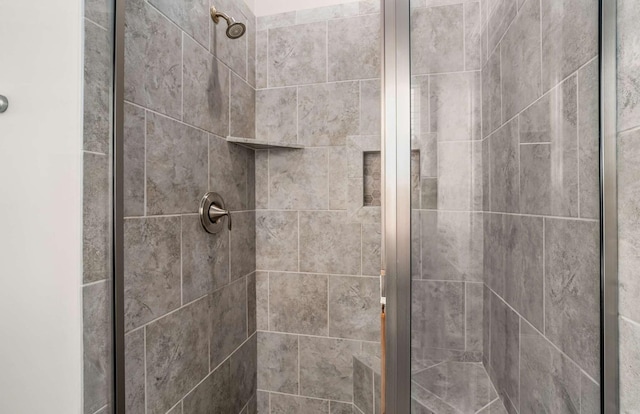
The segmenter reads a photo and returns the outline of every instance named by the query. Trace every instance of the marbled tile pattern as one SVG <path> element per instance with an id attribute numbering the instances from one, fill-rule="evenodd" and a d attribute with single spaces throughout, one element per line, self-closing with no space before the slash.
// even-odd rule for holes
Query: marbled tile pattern
<path id="1" fill-rule="evenodd" d="M 126 9 L 125 127 L 125 292 L 127 335 L 127 407 L 133 413 L 154 412 L 182 414 L 205 412 L 256 412 L 257 362 L 258 289 L 263 287 L 255 273 L 255 155 L 252 150 L 227 143 L 224 139 L 231 134 L 249 138 L 255 137 L 256 17 L 242 1 L 218 0 L 215 6 L 247 24 L 247 35 L 236 41 L 225 38 L 223 25 L 214 26 L 208 13 L 209 1 L 191 0 L 179 3 L 163 0 L 129 2 Z M 200 199 L 206 191 L 220 192 L 233 214 L 233 231 L 212 235 L 203 232 L 197 212 Z M 91 16 L 100 16 L 98 1 L 91 0 Z M 89 179 L 96 190 L 101 182 Z M 102 216 L 93 213 L 93 221 Z"/>

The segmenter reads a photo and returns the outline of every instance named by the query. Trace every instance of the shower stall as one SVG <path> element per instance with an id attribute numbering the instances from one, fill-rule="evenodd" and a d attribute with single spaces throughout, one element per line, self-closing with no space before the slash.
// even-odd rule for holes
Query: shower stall
<path id="1" fill-rule="evenodd" d="M 85 263 L 84 412 L 137 414 L 250 413 L 272 414 L 577 413 L 618 412 L 617 333 L 616 112 L 608 99 L 615 98 L 615 0 L 384 0 L 295 2 L 228 0 L 85 0 Z"/>

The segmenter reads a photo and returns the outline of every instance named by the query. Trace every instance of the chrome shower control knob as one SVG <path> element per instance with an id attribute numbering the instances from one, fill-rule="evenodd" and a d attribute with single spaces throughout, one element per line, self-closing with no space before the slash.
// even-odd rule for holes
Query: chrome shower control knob
<path id="1" fill-rule="evenodd" d="M 8 98 L 6 96 L 2 95 L 0 95 L 0 113 L 4 113 L 8 108 L 9 104 Z"/>
<path id="2" fill-rule="evenodd" d="M 209 192 L 202 198 L 199 211 L 201 222 L 203 227 L 208 233 L 215 234 L 223 230 L 224 226 L 224 219 L 226 216 L 227 220 L 228 230 L 231 231 L 232 227 L 232 221 L 230 212 L 226 210 L 224 201 L 218 193 L 213 192 Z"/>

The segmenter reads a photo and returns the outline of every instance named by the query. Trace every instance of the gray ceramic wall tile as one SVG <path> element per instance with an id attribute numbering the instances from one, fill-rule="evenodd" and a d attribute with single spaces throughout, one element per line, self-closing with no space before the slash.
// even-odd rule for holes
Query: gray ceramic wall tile
<path id="1" fill-rule="evenodd" d="M 184 36 L 184 66 L 183 70 L 184 88 L 183 105 L 185 109 L 184 121 L 191 124 L 226 138 L 229 134 L 229 106 L 230 72 L 228 68 L 210 54 L 207 50 L 187 36 Z"/>
<path id="2" fill-rule="evenodd" d="M 297 88 L 276 88 L 256 91 L 256 137 L 261 140 L 265 140 L 270 142 L 289 143 L 297 143 Z"/>
<path id="3" fill-rule="evenodd" d="M 254 15 L 248 17 L 247 34 L 246 32 L 247 40 L 247 81 L 252 87 L 256 88 L 256 68 L 257 42 L 256 19 Z M 242 3 L 240 4 L 246 5 L 246 3 Z"/>
<path id="4" fill-rule="evenodd" d="M 618 0 L 617 4 L 618 8 L 617 30 L 618 34 L 617 64 L 618 90 L 617 96 L 618 118 L 618 131 L 624 131 L 637 126 L 640 115 L 640 87 L 637 82 L 637 76 L 640 66 L 638 37 L 636 28 L 640 13 L 640 4 L 632 0 Z"/>
<path id="5" fill-rule="evenodd" d="M 620 411 L 624 413 L 633 413 L 640 405 L 640 397 L 637 391 L 637 385 L 640 381 L 640 326 L 636 323 L 630 321 L 622 317 L 619 322 L 620 328 Z"/>
<path id="6" fill-rule="evenodd" d="M 292 151 L 288 150 L 270 150 L 268 163 L 269 169 L 269 208 L 274 209 L 327 209 L 329 205 L 328 192 L 328 150 L 321 148 L 308 148 L 303 150 Z"/>
<path id="7" fill-rule="evenodd" d="M 298 271 L 298 212 L 294 211 L 256 211 L 256 258 L 257 268 L 263 270 Z"/>
<path id="8" fill-rule="evenodd" d="M 349 159 L 346 147 L 340 146 L 338 147 L 332 147 L 328 148 L 329 156 L 328 166 L 329 172 L 329 209 L 334 210 L 343 210 L 348 208 L 348 163 Z"/>
<path id="9" fill-rule="evenodd" d="M 521 328 L 521 357 L 520 376 L 521 384 L 520 413 L 524 414 L 545 412 L 554 413 L 581 413 L 580 406 L 581 374 L 579 368 L 571 361 L 557 350 L 540 334 L 524 322 Z"/>
<path id="10" fill-rule="evenodd" d="M 380 340 L 380 283 L 379 278 L 353 277 L 329 276 L 329 336 L 334 337 L 373 341 Z"/>
<path id="11" fill-rule="evenodd" d="M 112 35 L 104 29 L 89 21 L 85 20 L 84 57 L 84 100 L 83 104 L 84 112 L 83 126 L 84 150 L 108 154 L 110 149 L 109 144 L 111 136 L 110 132 L 111 124 L 111 98 L 113 57 L 112 52 Z"/>
<path id="12" fill-rule="evenodd" d="M 465 335 L 464 331 L 465 317 L 464 309 L 465 299 L 464 283 L 458 282 L 424 281 L 418 281 L 414 280 L 412 284 L 413 289 L 412 298 L 412 344 L 423 350 L 429 348 L 465 350 Z"/>
<path id="13" fill-rule="evenodd" d="M 482 71 L 482 119 L 483 137 L 486 137 L 502 125 L 502 106 L 501 83 L 502 81 L 500 55 L 499 50 L 496 50 L 489 58 Z"/>
<path id="14" fill-rule="evenodd" d="M 472 193 L 471 189 L 472 179 L 472 165 L 471 142 L 468 141 L 464 142 L 438 142 L 438 205 L 438 209 L 445 210 L 459 210 L 467 211 L 471 209 L 472 199 Z"/>
<path id="15" fill-rule="evenodd" d="M 353 394 L 353 355 L 360 350 L 360 342 L 348 340 L 301 336 L 299 341 L 300 351 L 300 395 L 330 399 L 340 401 L 351 401 Z"/>
<path id="16" fill-rule="evenodd" d="M 359 4 L 356 2 L 345 2 L 345 3 L 326 6 L 324 7 L 317 7 L 299 10 L 296 10 L 296 21 L 298 24 L 342 18 L 357 15 L 359 12 Z"/>
<path id="17" fill-rule="evenodd" d="M 519 148 L 518 141 L 518 129 L 517 120 L 514 119 L 502 127 L 490 137 L 490 158 L 491 162 L 490 167 L 490 193 L 491 211 L 517 213 L 519 210 L 519 198 L 518 155 Z"/>
<path id="18" fill-rule="evenodd" d="M 278 27 L 291 26 L 296 24 L 296 11 L 287 12 L 262 16 L 257 16 L 257 30 L 265 30 Z"/>
<path id="19" fill-rule="evenodd" d="M 199 215 L 181 216 L 182 235 L 181 237 L 182 253 L 182 297 L 183 303 L 188 303 L 221 287 L 229 282 L 229 234 L 225 227 L 219 234 L 210 234 L 203 230 Z"/>
<path id="20" fill-rule="evenodd" d="M 342 145 L 346 144 L 346 137 L 350 135 L 357 135 L 359 131 L 359 106 L 359 82 L 342 82 L 306 86 L 298 88 L 298 131 L 299 143 L 311 146 Z"/>
<path id="21" fill-rule="evenodd" d="M 138 104 L 178 119 L 182 116 L 182 76 L 181 72 L 182 64 L 182 35 L 180 30 L 144 0 L 132 0 L 127 3 L 126 13 L 125 44 L 125 99 Z"/>
<path id="22" fill-rule="evenodd" d="M 357 275 L 361 273 L 361 225 L 357 223 L 349 223 L 345 212 L 300 212 L 299 224 L 300 240 L 300 270 L 304 272 L 317 272 L 321 273 Z M 336 260 L 339 256 L 340 260 Z"/>
<path id="23" fill-rule="evenodd" d="M 541 96 L 540 25 L 540 2 L 528 1 L 523 7 L 505 35 L 500 47 L 502 78 L 503 119 L 510 119 Z"/>
<path id="24" fill-rule="evenodd" d="M 482 330 L 483 306 L 483 284 L 479 283 L 465 283 L 465 316 L 466 320 L 465 325 L 466 330 L 465 335 L 465 350 L 473 352 L 482 352 L 483 348 L 483 334 Z"/>
<path id="25" fill-rule="evenodd" d="M 257 382 L 258 381 L 258 389 L 293 394 L 298 394 L 298 337 L 295 335 L 291 335 L 267 332 L 258 332 L 258 352 L 257 356 L 258 366 Z"/>
<path id="26" fill-rule="evenodd" d="M 167 0 L 150 0 L 150 4 L 154 6 L 184 31 L 201 44 L 208 48 L 209 42 L 209 25 L 208 0 L 190 0 L 178 2 Z"/>
<path id="27" fill-rule="evenodd" d="M 360 133 L 363 135 L 377 135 L 381 133 L 381 82 L 378 78 L 374 80 L 365 80 L 360 82 Z"/>
<path id="28" fill-rule="evenodd" d="M 214 367 L 219 364 L 239 346 L 247 339 L 247 312 L 246 289 L 246 281 L 241 279 L 213 293 L 207 298 L 209 317 L 211 322 L 210 355 L 211 366 Z"/>
<path id="29" fill-rule="evenodd" d="M 256 392 L 257 376 L 257 335 L 252 335 L 230 358 L 230 387 L 234 402 L 232 412 L 240 412 L 242 409 Z"/>
<path id="30" fill-rule="evenodd" d="M 124 259 L 125 297 L 125 325 L 127 330 L 140 326 L 173 310 L 180 306 L 180 221 L 179 217 L 131 219 L 125 220 L 124 229 L 124 241 L 125 255 Z"/>
<path id="31" fill-rule="evenodd" d="M 489 5 L 488 22 L 488 50 L 491 54 L 496 48 L 514 19 L 516 17 L 517 9 L 517 0 L 492 0 Z"/>
<path id="32" fill-rule="evenodd" d="M 381 235 L 381 224 L 363 224 L 362 229 L 362 275 L 377 276 L 380 274 L 381 264 L 381 246 L 382 242 Z"/>
<path id="33" fill-rule="evenodd" d="M 256 116 L 256 90 L 244 80 L 239 77 L 234 73 L 231 74 L 230 123 L 230 135 L 235 137 L 252 138 L 256 138 L 256 126 L 255 122 Z"/>
<path id="34" fill-rule="evenodd" d="M 255 184 L 251 177 L 252 173 L 255 169 L 255 155 L 252 150 L 235 144 L 229 143 L 225 140 L 215 136 L 209 136 L 209 160 L 210 164 L 209 179 L 210 190 L 217 192 L 224 198 L 226 209 L 240 211 L 250 210 L 255 207 L 250 203 L 255 197 Z"/>
<path id="35" fill-rule="evenodd" d="M 271 394 L 271 414 L 305 413 L 306 414 L 327 414 L 329 409 L 329 401 L 302 397 L 279 394 Z"/>
<path id="36" fill-rule="evenodd" d="M 542 0 L 541 5 L 542 29 L 542 57 L 543 81 L 544 91 L 548 90 L 589 61 L 598 54 L 598 35 L 599 31 L 598 22 L 598 2 L 593 0 Z"/>
<path id="37" fill-rule="evenodd" d="M 478 72 L 459 73 L 430 76 L 429 92 L 430 132 L 438 133 L 438 141 L 470 140 L 479 138 L 481 121 L 481 87 L 480 76 Z"/>
<path id="38" fill-rule="evenodd" d="M 380 56 L 381 20 L 379 15 L 373 14 L 342 19 L 329 20 L 327 24 L 328 32 L 328 81 L 334 81 L 377 78 L 381 76 Z"/>
<path id="39" fill-rule="evenodd" d="M 257 410 L 258 414 L 270 414 L 270 405 L 269 407 L 270 402 L 269 400 L 270 398 L 270 394 L 266 392 L 261 391 L 257 391 Z"/>
<path id="40" fill-rule="evenodd" d="M 439 7 L 414 9 L 411 12 L 411 46 L 412 56 L 411 61 L 413 74 L 418 74 L 459 71 L 464 70 L 464 13 L 462 4 L 458 4 Z"/>
<path id="41" fill-rule="evenodd" d="M 125 380 L 125 396 L 126 412 L 132 414 L 145 414 L 145 379 L 144 336 L 144 329 L 140 329 L 130 333 L 125 336 L 125 369 L 126 373 Z"/>
<path id="42" fill-rule="evenodd" d="M 491 334 L 490 355 L 492 380 L 501 396 L 505 393 L 514 405 L 518 406 L 519 396 L 519 368 L 520 366 L 519 355 L 520 340 L 519 335 L 519 316 L 512 310 L 497 296 L 493 295 L 491 301 Z"/>
<path id="43" fill-rule="evenodd" d="M 231 280 L 235 280 L 255 271 L 256 267 L 256 213 L 252 211 L 247 212 L 237 213 L 233 213 L 233 226 L 230 237 L 230 262 Z"/>
<path id="44" fill-rule="evenodd" d="M 226 361 L 211 373 L 194 389 L 189 394 L 184 397 L 183 404 L 183 414 L 196 414 L 212 412 L 232 412 L 232 392 L 230 388 L 230 361 Z"/>
<path id="45" fill-rule="evenodd" d="M 468 2 L 464 4 L 464 23 L 465 45 L 465 70 L 477 70 L 481 69 L 481 27 L 480 2 Z"/>
<path id="46" fill-rule="evenodd" d="M 247 69 L 247 36 L 246 35 L 238 39 L 231 39 L 226 36 L 227 25 L 224 20 L 220 20 L 220 24 L 216 24 L 209 18 L 210 25 L 211 43 L 211 52 L 227 66 L 244 79 L 246 79 Z M 238 21 L 246 25 L 249 24 L 248 19 L 239 11 L 238 2 L 232 0 L 216 0 L 215 6 L 220 10 L 232 16 Z"/>
<path id="47" fill-rule="evenodd" d="M 269 42 L 268 53 L 268 87 L 288 86 L 322 82 L 327 80 L 327 26 L 325 22 L 321 22 L 270 29 L 268 35 Z"/>
<path id="48" fill-rule="evenodd" d="M 268 185 L 269 177 L 269 164 L 268 160 L 269 156 L 269 150 L 254 150 L 255 176 L 255 193 L 256 209 L 267 209 L 269 200 L 269 183 Z"/>
<path id="49" fill-rule="evenodd" d="M 208 162 L 207 151 L 207 134 L 178 122 L 150 112 L 147 117 L 146 185 L 147 191 L 147 214 L 154 215 L 184 213 L 194 213 L 198 211 L 199 201 L 206 191 Z"/>
<path id="50" fill-rule="evenodd" d="M 125 217 L 144 215 L 145 179 L 145 110 L 130 104 L 125 104 L 124 109 L 124 161 L 124 213 Z"/>
<path id="51" fill-rule="evenodd" d="M 421 199 L 421 208 L 424 209 L 434 210 L 437 209 L 438 197 L 437 198 L 438 188 L 438 182 L 437 178 L 422 177 L 420 181 L 421 185 L 420 193 Z"/>
<path id="52" fill-rule="evenodd" d="M 430 76 L 427 75 L 411 76 L 411 88 L 413 99 L 411 107 L 411 126 L 412 140 L 420 137 L 424 134 L 429 133 L 431 129 L 430 118 L 430 110 L 429 106 L 430 102 L 430 95 L 429 86 Z"/>
<path id="53" fill-rule="evenodd" d="M 600 309 L 599 300 L 599 223 L 557 219 L 545 219 L 545 335 L 594 378 L 598 378 L 600 369 L 599 358 L 600 347 L 599 322 Z"/>
<path id="54" fill-rule="evenodd" d="M 491 346 L 490 342 L 491 334 L 490 326 L 491 316 L 491 303 L 492 293 L 487 286 L 486 282 L 483 286 L 483 319 L 482 323 L 483 345 L 483 350 L 482 361 L 484 366 L 487 371 L 490 366 L 490 352 Z"/>
<path id="55" fill-rule="evenodd" d="M 253 335 L 257 330 L 257 294 L 256 290 L 257 286 L 256 277 L 256 273 L 252 273 L 252 274 L 246 277 L 247 291 L 247 322 L 248 336 Z"/>
<path id="56" fill-rule="evenodd" d="M 83 157 L 83 282 L 88 283 L 109 278 L 111 241 L 109 232 L 111 209 L 110 179 L 109 170 L 110 160 L 108 156 L 84 152 Z"/>
<path id="57" fill-rule="evenodd" d="M 83 313 L 83 392 L 84 412 L 93 413 L 110 401 L 112 363 L 111 358 L 112 343 L 111 320 L 111 283 L 106 281 L 82 287 Z"/>
<path id="58" fill-rule="evenodd" d="M 487 217 L 490 222 L 490 230 L 485 235 L 485 243 L 487 247 L 485 254 L 485 271 L 488 276 L 487 284 L 501 294 L 504 299 L 525 318 L 539 330 L 543 330 L 543 218 L 508 215 L 492 214 Z"/>
<path id="59" fill-rule="evenodd" d="M 267 88 L 268 84 L 268 30 L 259 30 L 256 34 L 256 88 Z"/>
<path id="60" fill-rule="evenodd" d="M 328 281 L 327 276 L 321 275 L 286 273 L 269 273 L 269 326 L 271 330 L 282 332 L 297 333 L 313 335 L 328 335 L 327 309 L 328 291 Z"/>
<path id="61" fill-rule="evenodd" d="M 353 407 L 352 403 L 344 403 L 332 401 L 330 401 L 330 408 L 329 413 L 332 414 L 352 414 L 353 412 Z"/>
<path id="62" fill-rule="evenodd" d="M 618 187 L 619 253 L 619 286 L 620 314 L 636 321 L 640 321 L 640 306 L 638 299 L 640 292 L 640 285 L 637 270 L 640 263 L 640 258 L 638 254 L 640 243 L 639 233 L 640 229 L 638 210 L 640 195 L 640 130 L 620 134 L 618 140 Z"/>
<path id="63" fill-rule="evenodd" d="M 551 145 L 533 146 L 521 146 L 520 164 L 521 212 L 536 214 L 577 217 L 579 213 L 578 202 L 579 195 L 578 190 L 578 147 L 577 76 L 572 76 L 550 93 L 549 99 L 544 98 L 525 112 L 525 131 L 535 131 L 524 136 L 549 142 Z"/>
<path id="64" fill-rule="evenodd" d="M 579 173 L 579 182 L 580 192 L 579 196 L 580 212 L 580 217 L 587 218 L 599 218 L 600 214 L 599 206 L 600 196 L 599 167 L 599 134 L 600 130 L 599 121 L 599 74 L 598 59 L 594 59 L 578 73 L 578 94 L 579 98 L 578 107 Z"/>
<path id="65" fill-rule="evenodd" d="M 149 413 L 164 413 L 179 401 L 183 396 L 200 382 L 208 373 L 208 343 L 209 332 L 207 320 L 207 300 L 200 300 L 149 325 L 146 330 L 147 408 Z"/>
<path id="66" fill-rule="evenodd" d="M 255 276 L 256 280 L 256 322 L 258 330 L 269 330 L 268 324 L 269 300 L 269 276 L 267 272 L 256 272 Z"/>
<path id="67" fill-rule="evenodd" d="M 85 17 L 102 26 L 102 27 L 109 28 L 112 21 L 114 12 L 113 5 L 113 0 L 84 0 L 84 9 Z"/>
<path id="68" fill-rule="evenodd" d="M 421 211 L 422 249 L 422 279 L 482 281 L 483 242 L 483 222 L 481 213 Z"/>
<path id="69" fill-rule="evenodd" d="M 373 391 L 373 370 L 362 362 L 358 357 L 353 357 L 353 397 L 354 405 L 360 409 L 363 413 L 372 414 L 374 410 Z"/>

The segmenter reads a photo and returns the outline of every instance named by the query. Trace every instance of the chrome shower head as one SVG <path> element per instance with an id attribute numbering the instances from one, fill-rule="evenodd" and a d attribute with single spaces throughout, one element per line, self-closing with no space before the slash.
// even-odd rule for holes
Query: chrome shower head
<path id="1" fill-rule="evenodd" d="M 221 12 L 218 12 L 215 6 L 211 6 L 210 12 L 212 19 L 217 25 L 222 17 L 226 21 L 228 26 L 226 32 L 227 37 L 231 39 L 237 39 L 243 36 L 246 31 L 246 27 L 244 23 L 238 22 L 233 18 Z"/>

